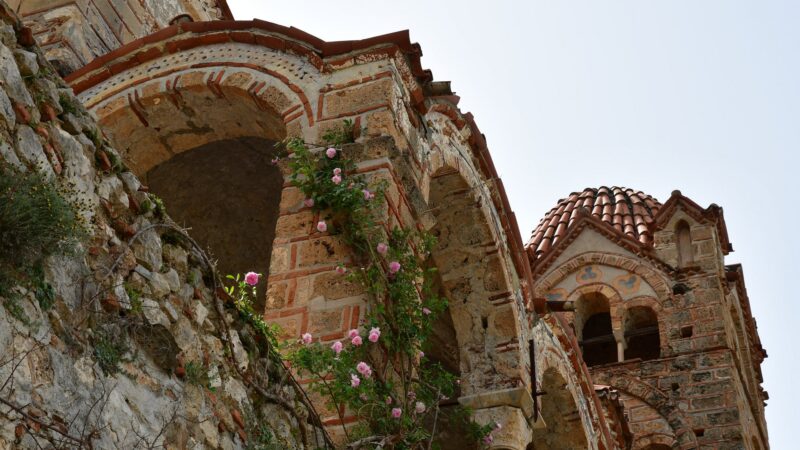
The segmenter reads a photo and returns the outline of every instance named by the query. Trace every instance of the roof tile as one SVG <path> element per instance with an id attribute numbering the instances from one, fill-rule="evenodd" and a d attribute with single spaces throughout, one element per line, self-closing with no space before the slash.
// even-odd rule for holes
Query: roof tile
<path id="1" fill-rule="evenodd" d="M 589 187 L 581 192 L 573 192 L 567 198 L 559 200 L 558 204 L 546 214 L 532 234 L 527 246 L 535 249 L 535 258 L 539 258 L 561 239 L 579 216 L 578 211 L 583 208 L 593 216 L 605 222 L 621 233 L 631 237 L 646 245 L 652 245 L 652 237 L 647 225 L 652 222 L 661 205 L 656 199 L 642 192 L 622 187 L 604 187 L 594 189 Z"/>

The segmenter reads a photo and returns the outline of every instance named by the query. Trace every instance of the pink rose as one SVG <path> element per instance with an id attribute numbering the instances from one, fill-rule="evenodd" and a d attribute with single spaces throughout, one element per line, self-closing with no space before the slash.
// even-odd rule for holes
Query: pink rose
<path id="1" fill-rule="evenodd" d="M 348 338 L 352 339 L 353 338 L 359 335 L 359 333 L 357 329 L 350 329 L 348 333 Z"/>
<path id="2" fill-rule="evenodd" d="M 335 270 L 337 274 L 338 274 L 342 275 L 346 273 L 346 269 L 344 266 L 340 265 L 338 265 Z"/>
<path id="3" fill-rule="evenodd" d="M 314 206 L 314 200 L 311 198 L 306 198 L 303 202 L 305 206 L 310 208 Z"/>
<path id="4" fill-rule="evenodd" d="M 305 333 L 301 336 L 303 344 L 309 344 L 311 343 L 313 338 L 311 334 L 309 333 Z"/>
<path id="5" fill-rule="evenodd" d="M 327 223 L 326 225 L 325 221 L 319 221 L 316 227 L 319 232 L 323 232 L 327 231 Z"/>
<path id="6" fill-rule="evenodd" d="M 337 151 L 335 148 L 331 147 L 326 150 L 326 156 L 330 159 L 334 158 L 336 156 L 337 152 Z"/>
<path id="7" fill-rule="evenodd" d="M 277 165 L 278 161 L 279 163 L 279 159 L 278 157 L 274 157 L 271 161 L 272 166 L 273 165 Z"/>
<path id="8" fill-rule="evenodd" d="M 357 375 L 353 374 L 351 374 L 351 387 L 355 388 L 359 386 L 361 381 L 359 377 Z"/>
<path id="9" fill-rule="evenodd" d="M 257 273 L 253 272 L 248 272 L 245 276 L 244 280 L 247 284 L 251 286 L 255 286 L 258 282 L 259 280 L 259 276 Z"/>
<path id="10" fill-rule="evenodd" d="M 398 272 L 401 268 L 401 267 L 400 263 L 396 261 L 393 261 L 389 263 L 389 270 L 390 274 L 394 274 Z"/>
<path id="11" fill-rule="evenodd" d="M 415 406 L 415 410 L 417 414 L 421 414 L 421 413 L 425 412 L 426 408 L 425 404 L 422 402 L 416 402 Z"/>
<path id="12" fill-rule="evenodd" d="M 423 307 L 422 311 L 424 315 L 430 315 L 432 311 L 428 308 L 427 307 Z"/>
<path id="13" fill-rule="evenodd" d="M 369 334 L 368 338 L 370 342 L 375 343 L 378 341 L 381 333 L 379 327 L 375 327 L 373 328 L 372 328 Z"/>
<path id="14" fill-rule="evenodd" d="M 398 419 L 400 418 L 402 413 L 402 409 L 400 408 L 394 408 L 391 410 L 391 414 L 393 418 Z"/>
<path id="15" fill-rule="evenodd" d="M 352 345 L 357 346 L 358 346 L 362 345 L 362 341 L 363 343 L 361 336 L 357 335 L 354 337 L 353 337 L 351 341 Z"/>
<path id="16" fill-rule="evenodd" d="M 420 359 L 424 357 L 425 355 L 426 354 L 422 351 L 420 351 L 419 350 L 418 355 Z"/>
<path id="17" fill-rule="evenodd" d="M 487 445 L 489 445 L 493 443 L 493 436 L 490 434 L 483 438 L 483 442 Z"/>
<path id="18" fill-rule="evenodd" d="M 363 190 L 362 190 L 364 197 L 364 199 L 368 201 L 373 199 L 375 196 L 375 194 L 366 189 L 365 189 Z"/>
<path id="19" fill-rule="evenodd" d="M 362 361 L 358 363 L 356 368 L 359 373 L 366 378 L 370 377 L 372 373 L 372 369 L 370 368 L 368 364 Z"/>
<path id="20" fill-rule="evenodd" d="M 332 182 L 337 185 L 341 183 L 342 179 L 340 175 L 334 175 L 331 179 Z"/>
<path id="21" fill-rule="evenodd" d="M 340 341 L 335 341 L 331 346 L 331 348 L 338 356 L 341 351 L 342 351 L 343 345 Z"/>
<path id="22" fill-rule="evenodd" d="M 390 405 L 394 402 L 393 401 L 391 397 L 392 396 L 387 396 L 385 400 L 386 405 Z"/>
<path id="23" fill-rule="evenodd" d="M 337 167 L 333 169 L 333 174 L 336 175 L 341 175 L 342 169 Z"/>
<path id="24" fill-rule="evenodd" d="M 502 427 L 500 423 L 499 422 L 495 422 L 495 427 L 494 429 L 498 431 L 502 429 Z"/>
<path id="25" fill-rule="evenodd" d="M 388 251 L 388 245 L 384 243 L 378 243 L 376 247 L 377 252 L 382 255 L 386 255 L 386 254 Z"/>

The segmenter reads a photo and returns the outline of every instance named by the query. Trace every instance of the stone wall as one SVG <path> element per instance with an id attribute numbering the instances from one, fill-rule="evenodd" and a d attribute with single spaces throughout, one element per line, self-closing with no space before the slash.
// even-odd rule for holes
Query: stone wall
<path id="1" fill-rule="evenodd" d="M 40 170 L 58 186 L 72 186 L 72 198 L 85 204 L 89 236 L 71 256 L 49 258 L 45 265 L 45 280 L 55 291 L 55 305 L 44 309 L 29 291 L 20 286 L 15 289 L 21 314 L 0 313 L 0 416 L 0 448 L 210 448 L 235 449 L 269 437 L 281 448 L 324 448 L 326 438 L 315 424 L 319 422 L 304 394 L 255 330 L 242 321 L 233 306 L 218 299 L 213 274 L 202 250 L 164 215 L 147 189 L 125 166 L 98 126 L 56 73 L 5 3 L 0 5 L 0 160 L 24 171 Z"/>
<path id="2" fill-rule="evenodd" d="M 43 49 L 45 56 L 62 76 L 77 70 L 99 56 L 106 54 L 134 40 L 148 35 L 179 21 L 199 21 L 233 19 L 225 1 L 207 0 L 9 0 L 9 6 L 21 16 Z"/>

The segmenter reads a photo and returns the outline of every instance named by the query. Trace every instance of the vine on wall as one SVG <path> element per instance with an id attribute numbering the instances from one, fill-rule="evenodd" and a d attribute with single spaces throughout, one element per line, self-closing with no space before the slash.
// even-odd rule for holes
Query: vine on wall
<path id="1" fill-rule="evenodd" d="M 317 232 L 337 234 L 351 248 L 351 258 L 340 262 L 335 269 L 339 275 L 362 285 L 368 297 L 369 306 L 363 328 L 351 329 L 345 339 L 323 344 L 314 336 L 306 332 L 297 343 L 287 344 L 288 360 L 299 373 L 312 379 L 311 388 L 320 394 L 344 424 L 346 414 L 358 418 L 356 425 L 342 427 L 348 448 L 436 449 L 434 439 L 440 415 L 440 402 L 456 395 L 459 380 L 436 362 L 427 359 L 423 351 L 437 316 L 446 312 L 447 301 L 438 295 L 432 283 L 436 270 L 423 265 L 436 240 L 425 232 L 396 227 L 388 230 L 384 197 L 385 183 L 372 182 L 356 172 L 356 163 L 342 151 L 342 145 L 351 141 L 352 124 L 346 121 L 342 126 L 323 136 L 326 144 L 322 149 L 312 150 L 300 138 L 288 139 L 285 144 L 291 183 L 305 194 L 305 204 L 320 215 Z M 251 309 L 259 274 L 249 273 L 243 277 L 229 277 L 236 283 L 227 289 L 241 313 L 266 335 L 267 341 L 275 344 L 275 333 Z M 468 410 L 457 413 L 469 437 L 482 445 L 492 443 L 492 431 L 499 428 L 499 424 L 478 425 L 470 420 Z"/>

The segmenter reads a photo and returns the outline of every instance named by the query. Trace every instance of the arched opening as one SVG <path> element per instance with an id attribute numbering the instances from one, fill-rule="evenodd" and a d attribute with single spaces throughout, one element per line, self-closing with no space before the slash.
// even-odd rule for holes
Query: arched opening
<path id="1" fill-rule="evenodd" d="M 580 330 L 579 338 L 584 361 L 588 366 L 592 366 L 617 362 L 618 358 L 617 345 L 613 332 L 608 299 L 599 293 L 589 293 L 583 295 L 578 302 L 576 313 L 576 329 Z"/>
<path id="2" fill-rule="evenodd" d="M 626 310 L 625 331 L 625 337 L 627 341 L 627 347 L 625 351 L 625 355 L 626 359 L 634 359 L 638 358 L 645 360 L 658 359 L 660 356 L 660 336 L 657 316 L 651 308 L 644 306 L 635 306 Z"/>
<path id="3" fill-rule="evenodd" d="M 555 368 L 549 368 L 543 373 L 540 390 L 546 393 L 540 397 L 541 404 L 540 409 L 542 419 L 547 427 L 543 429 L 535 429 L 532 444 L 529 448 L 538 449 L 563 450 L 585 449 L 589 448 L 588 442 L 583 429 L 581 416 L 575 400 L 565 380 Z"/>
<path id="4" fill-rule="evenodd" d="M 253 271 L 268 275 L 271 251 L 279 209 L 283 179 L 279 169 L 271 163 L 274 142 L 262 138 L 245 137 L 211 142 L 176 155 L 149 170 L 143 177 L 151 192 L 162 199 L 171 218 L 181 225 L 190 228 L 191 236 L 209 251 L 209 255 L 218 261 L 218 272 L 223 275 Z M 266 283 L 259 283 L 260 299 L 264 299 L 263 290 Z"/>
<path id="5" fill-rule="evenodd" d="M 448 311 L 454 334 L 450 337 L 460 350 L 458 354 L 458 366 L 462 381 L 461 392 L 466 396 L 489 390 L 517 387 L 517 381 L 522 375 L 517 352 L 496 352 L 497 346 L 504 345 L 517 339 L 517 322 L 513 304 L 499 301 L 512 292 L 505 271 L 505 266 L 476 192 L 466 182 L 459 172 L 451 169 L 442 169 L 431 179 L 427 219 L 429 231 L 437 240 L 431 256 L 441 278 L 442 292 L 449 304 Z M 500 305 L 496 306 L 491 302 L 494 297 Z M 447 357 L 453 363 L 454 354 Z"/>
<path id="6" fill-rule="evenodd" d="M 690 230 L 688 223 L 682 220 L 676 224 L 675 232 L 678 255 L 678 261 L 679 267 L 685 267 L 690 266 L 693 261 L 693 254 Z"/>
<path id="7" fill-rule="evenodd" d="M 104 134 L 112 142 L 127 166 L 149 186 L 150 192 L 163 199 L 168 214 L 179 224 L 190 228 L 190 234 L 217 262 L 220 275 L 255 271 L 265 274 L 258 286 L 257 311 L 263 308 L 283 185 L 282 175 L 278 167 L 271 163 L 274 153 L 274 144 L 287 136 L 286 127 L 280 115 L 269 104 L 257 102 L 237 85 L 205 83 L 209 79 L 183 74 L 179 78 L 155 81 L 126 96 L 138 99 L 133 102 L 111 102 L 109 108 L 95 111 Z"/>

